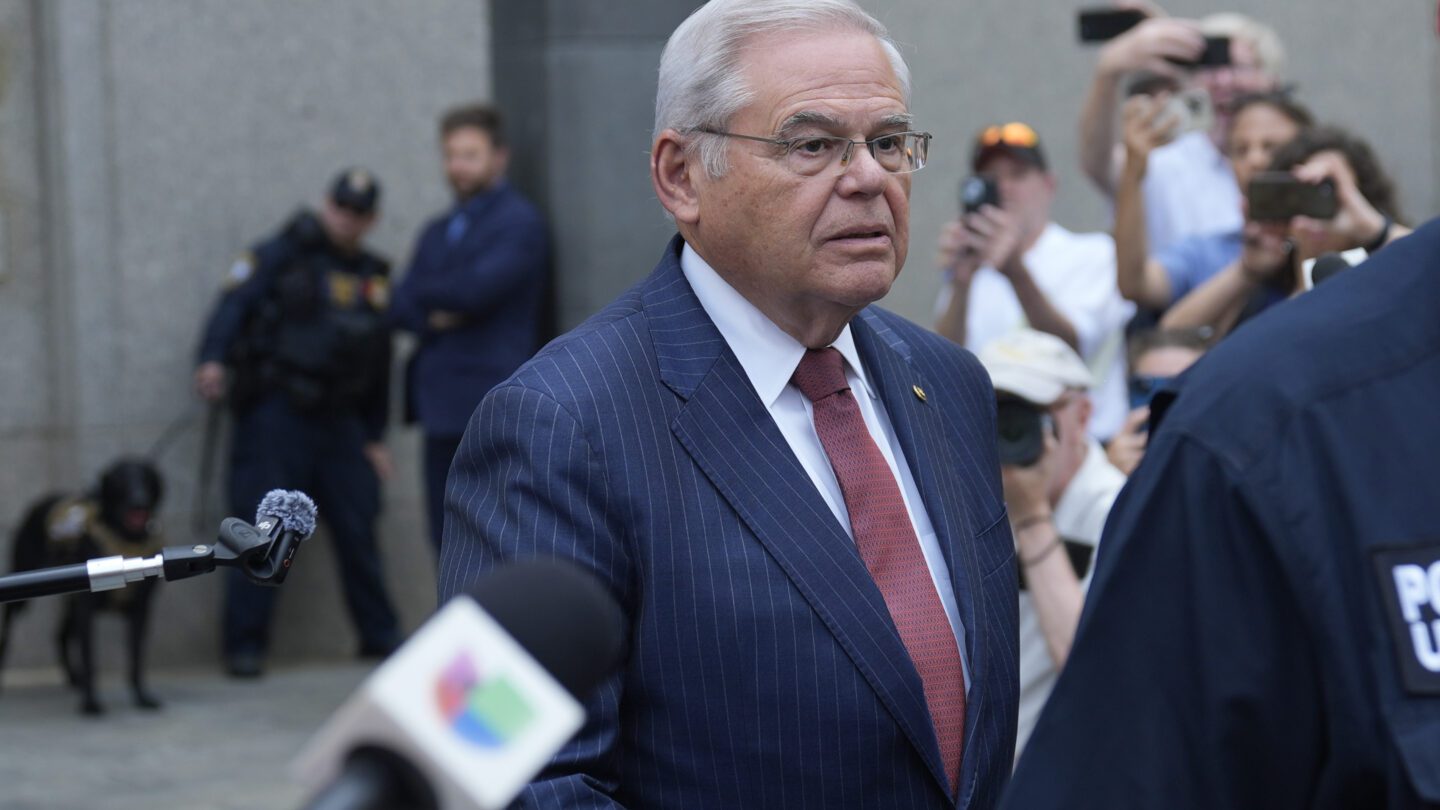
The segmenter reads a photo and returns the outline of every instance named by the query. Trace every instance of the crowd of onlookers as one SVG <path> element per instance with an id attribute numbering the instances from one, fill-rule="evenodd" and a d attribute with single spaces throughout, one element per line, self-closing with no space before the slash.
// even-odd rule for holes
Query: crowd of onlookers
<path id="1" fill-rule="evenodd" d="M 962 214 L 943 228 L 938 247 L 944 282 L 936 310 L 935 330 L 976 352 L 991 373 L 1001 405 L 1001 455 L 1004 484 L 1021 567 L 1021 742 L 1022 747 L 1066 657 L 1079 618 L 1090 565 L 1110 504 L 1144 455 L 1152 397 L 1214 344 L 1248 320 L 1321 281 L 1315 260 L 1338 253 L 1344 267 L 1406 232 L 1393 184 L 1364 137 L 1324 123 L 1285 80 L 1285 48 L 1273 29 L 1242 14 L 1224 13 L 1189 21 L 1147 12 L 1147 17 L 1101 46 L 1078 126 L 1082 171 L 1113 207 L 1110 233 L 1074 233 L 1051 219 L 1057 179 L 1038 133 L 1024 122 L 988 125 L 975 137 Z M 1021 451 L 1027 432 L 1041 434 L 1028 456 Z"/>

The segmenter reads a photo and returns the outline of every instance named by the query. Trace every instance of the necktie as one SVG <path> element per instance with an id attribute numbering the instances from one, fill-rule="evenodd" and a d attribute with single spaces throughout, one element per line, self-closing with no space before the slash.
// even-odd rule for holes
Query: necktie
<path id="1" fill-rule="evenodd" d="M 882 595 L 903 642 L 921 678 L 952 793 L 957 786 L 964 732 L 965 694 L 962 666 L 956 640 L 939 598 L 894 475 L 869 432 L 844 374 L 842 355 L 835 349 L 807 350 L 791 379 L 813 404 L 815 428 L 838 479 L 859 553 Z"/>

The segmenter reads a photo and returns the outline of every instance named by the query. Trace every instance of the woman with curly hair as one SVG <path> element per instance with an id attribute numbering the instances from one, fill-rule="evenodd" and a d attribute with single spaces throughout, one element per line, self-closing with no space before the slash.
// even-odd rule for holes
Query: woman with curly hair
<path id="1" fill-rule="evenodd" d="M 1365 141 L 1337 127 L 1322 126 L 1304 130 L 1295 139 L 1275 150 L 1269 168 L 1273 171 L 1288 171 L 1304 182 L 1317 183 L 1329 180 L 1334 186 L 1339 209 L 1334 217 L 1326 220 L 1297 216 L 1285 222 L 1246 221 L 1240 257 L 1174 305 L 1160 322 L 1165 329 L 1212 328 L 1217 339 L 1268 307 L 1308 288 L 1302 270 L 1306 262 L 1324 254 L 1360 248 L 1373 252 L 1411 230 L 1402 225 L 1394 185 Z"/>

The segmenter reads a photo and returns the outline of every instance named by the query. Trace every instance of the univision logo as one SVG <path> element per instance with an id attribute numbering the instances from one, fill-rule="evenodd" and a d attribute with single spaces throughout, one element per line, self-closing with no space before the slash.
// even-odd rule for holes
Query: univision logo
<path id="1" fill-rule="evenodd" d="M 506 677 L 486 677 L 469 655 L 461 651 L 441 673 L 436 685 L 436 695 L 439 708 L 448 725 L 461 737 L 477 745 L 488 748 L 501 747 L 519 735 L 534 718 L 535 711 Z"/>

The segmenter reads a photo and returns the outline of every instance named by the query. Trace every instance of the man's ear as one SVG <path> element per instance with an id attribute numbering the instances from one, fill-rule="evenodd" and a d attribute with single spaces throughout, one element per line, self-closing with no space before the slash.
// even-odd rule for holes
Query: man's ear
<path id="1" fill-rule="evenodd" d="M 651 171 L 653 187 L 660 202 L 678 223 L 694 225 L 699 219 L 699 204 L 696 181 L 704 172 L 696 155 L 687 154 L 680 134 L 672 129 L 665 129 L 656 139 L 651 152 Z"/>

